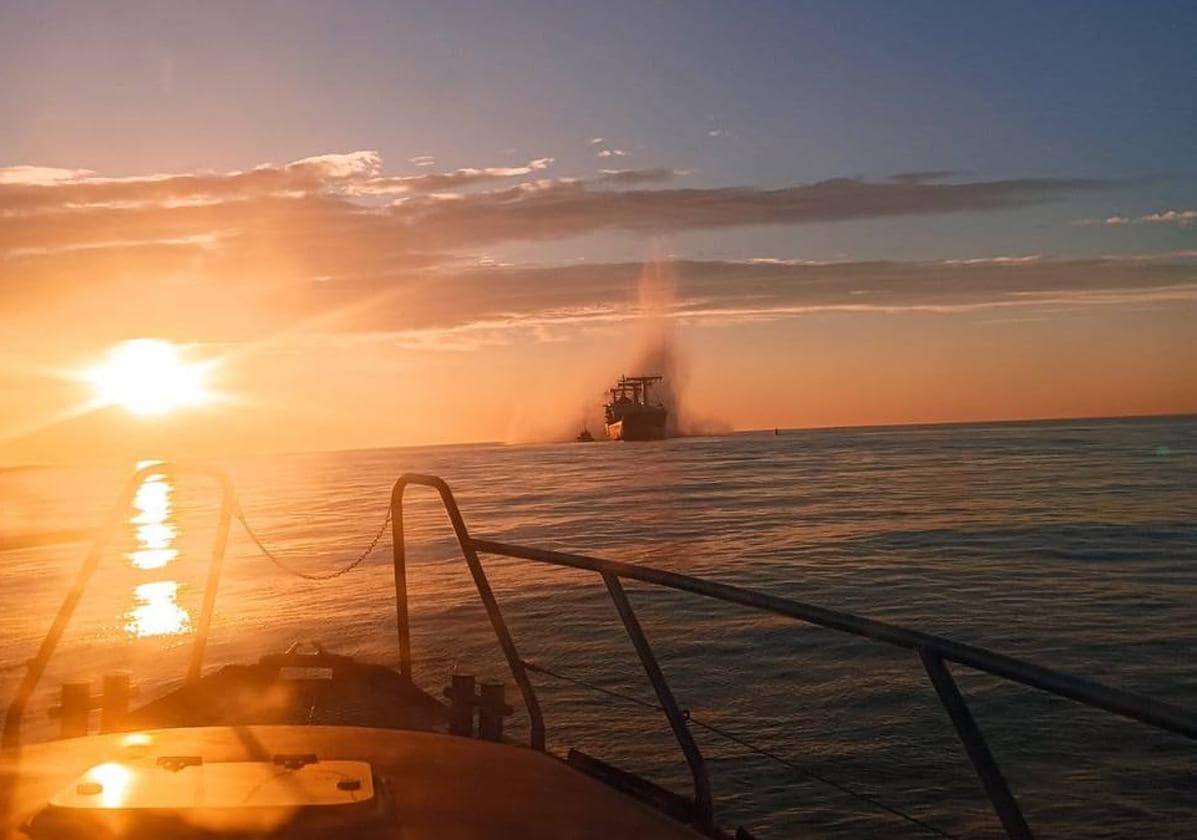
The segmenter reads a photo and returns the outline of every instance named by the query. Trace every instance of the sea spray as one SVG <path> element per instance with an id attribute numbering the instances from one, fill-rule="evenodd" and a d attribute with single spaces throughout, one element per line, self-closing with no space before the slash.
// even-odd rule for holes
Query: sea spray
<path id="1" fill-rule="evenodd" d="M 688 355 L 677 335 L 678 302 L 676 266 L 670 258 L 655 258 L 645 262 L 638 284 L 639 338 L 637 351 L 627 371 L 630 375 L 661 375 L 663 379 L 654 392 L 669 412 L 667 431 L 668 436 L 715 434 L 732 431 L 730 424 L 716 418 L 698 415 L 686 399 L 691 369 Z"/>

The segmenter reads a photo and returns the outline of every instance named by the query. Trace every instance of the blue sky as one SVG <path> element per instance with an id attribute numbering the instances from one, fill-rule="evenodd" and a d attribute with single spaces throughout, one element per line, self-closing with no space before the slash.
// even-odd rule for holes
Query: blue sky
<path id="1" fill-rule="evenodd" d="M 782 184 L 922 170 L 954 170 L 979 178 L 1050 176 L 1118 179 L 1119 187 L 1042 213 L 1001 220 L 1001 231 L 968 219 L 937 232 L 903 224 L 879 246 L 892 256 L 960 256 L 970 246 L 980 254 L 1032 250 L 1093 253 L 1182 246 L 1175 230 L 1137 228 L 1111 241 L 1065 225 L 1068 215 L 1145 213 L 1193 202 L 1197 191 L 1197 8 L 1191 3 L 603 3 L 8 3 L 0 16 L 0 67 L 8 82 L 0 91 L 0 162 L 80 167 L 111 175 L 196 169 L 232 169 L 335 151 L 376 148 L 393 169 L 424 153 L 445 167 L 494 165 L 543 156 L 556 157 L 558 174 L 588 174 L 600 164 L 587 140 L 601 136 L 629 154 L 604 163 L 686 168 L 697 185 Z M 848 229 L 730 234 L 725 247 L 795 256 L 876 256 L 877 231 L 867 224 Z"/>
<path id="2" fill-rule="evenodd" d="M 95 168 L 127 165 L 128 127 L 159 140 L 144 156 L 148 167 L 228 166 L 263 155 L 292 159 L 333 149 L 375 147 L 391 158 L 434 149 L 447 165 L 469 165 L 513 147 L 528 155 L 554 149 L 564 163 L 586 165 L 579 140 L 607 134 L 648 160 L 684 158 L 713 180 L 731 182 L 790 181 L 935 168 L 972 169 L 996 177 L 1028 174 L 1125 175 L 1194 171 L 1197 12 L 1191 3 L 625 3 L 588 4 L 504 3 L 7 3 L 3 14 L 4 112 L 26 118 L 5 121 L 1 147 L 8 158 L 40 157 L 58 146 L 75 161 L 70 136 L 53 142 L 42 131 L 43 120 L 80 130 L 99 107 L 109 116 L 90 128 Z M 733 143 L 710 144 L 704 133 L 720 129 L 732 131 Z M 222 131 L 202 153 L 203 130 Z"/>

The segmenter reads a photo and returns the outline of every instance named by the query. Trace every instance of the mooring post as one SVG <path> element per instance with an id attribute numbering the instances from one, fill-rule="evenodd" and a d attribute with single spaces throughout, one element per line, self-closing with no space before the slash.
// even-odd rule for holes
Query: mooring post
<path id="1" fill-rule="evenodd" d="M 58 710 L 60 721 L 60 733 L 63 738 L 81 737 L 88 735 L 90 708 L 91 710 L 90 684 L 86 682 L 63 683 L 61 691 L 61 704 Z"/>
<path id="2" fill-rule="evenodd" d="M 104 676 L 101 699 L 101 708 L 100 731 L 107 732 L 121 731 L 129 710 L 131 693 L 131 678 L 129 672 L 113 672 Z"/>
<path id="3" fill-rule="evenodd" d="M 504 717 L 512 713 L 512 707 L 505 702 L 505 685 L 500 682 L 486 682 L 481 684 L 480 694 L 478 735 L 480 739 L 491 741 L 502 741 Z"/>
<path id="4" fill-rule="evenodd" d="M 455 674 L 451 675 L 451 683 L 444 693 L 450 701 L 449 716 L 449 734 L 469 737 L 473 735 L 474 727 L 474 710 L 476 705 L 475 686 L 475 677 L 471 675 Z"/>

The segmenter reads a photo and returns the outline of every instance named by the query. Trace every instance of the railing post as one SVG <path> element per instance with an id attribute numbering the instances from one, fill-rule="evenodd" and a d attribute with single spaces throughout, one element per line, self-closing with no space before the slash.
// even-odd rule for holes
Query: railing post
<path id="1" fill-rule="evenodd" d="M 235 502 L 232 496 L 231 486 L 222 483 L 222 500 L 220 514 L 214 541 L 200 616 L 192 649 L 192 655 L 186 681 L 191 684 L 198 682 L 202 675 L 202 670 L 208 636 L 219 584 Z"/>
<path id="2" fill-rule="evenodd" d="M 126 517 L 137 489 L 151 475 L 176 475 L 182 472 L 193 472 L 209 476 L 220 485 L 222 494 L 221 522 L 218 527 L 217 540 L 210 569 L 201 626 L 194 645 L 188 679 L 192 679 L 202 665 L 203 651 L 229 528 L 229 520 L 237 505 L 233 488 L 225 474 L 213 468 L 165 463 L 156 463 L 140 467 L 130 476 L 96 537 L 36 654 L 29 662 L 26 672 L 8 707 L 0 746 L 15 747 L 20 743 L 20 730 L 24 713 L 91 578 L 94 574 L 116 531 Z"/>
<path id="3" fill-rule="evenodd" d="M 539 703 L 513 639 L 509 631 L 480 562 L 478 555 L 465 531 L 461 516 L 454 503 L 449 510 L 450 516 L 458 533 L 460 544 L 475 584 L 513 676 L 520 689 L 529 715 L 530 729 L 530 744 L 534 750 L 545 751 L 545 731 L 542 712 Z"/>
<path id="4" fill-rule="evenodd" d="M 618 577 L 604 572 L 602 576 L 609 592 L 676 738 L 684 754 L 693 779 L 695 815 L 697 822 L 706 829 L 714 828 L 714 814 L 709 779 L 702 754 L 688 727 L 685 714 L 680 710 Z"/>
<path id="5" fill-rule="evenodd" d="M 397 605 L 402 662 L 407 662 L 406 677 L 411 678 L 410 654 L 409 639 L 406 587 L 405 548 L 403 539 L 402 518 L 403 495 L 407 485 L 412 483 L 433 488 L 438 492 L 481 600 L 514 679 L 520 690 L 529 717 L 530 745 L 534 750 L 545 751 L 545 732 L 543 714 L 536 694 L 492 590 L 458 506 L 448 485 L 438 477 L 416 474 L 404 474 L 395 484 L 392 493 L 392 520 L 395 524 L 394 541 Z"/>
<path id="6" fill-rule="evenodd" d="M 406 486 L 406 481 L 402 477 L 395 485 L 392 491 L 391 508 L 394 580 L 396 599 L 396 615 L 401 675 L 409 684 L 413 680 L 407 589 L 406 560 L 403 514 L 403 492 Z"/>
<path id="7" fill-rule="evenodd" d="M 1008 836 L 1014 840 L 1030 840 L 1033 836 L 1009 787 L 968 707 L 943 659 L 934 651 L 924 647 L 919 649 L 919 655 L 943 706 L 947 712 L 965 749 Z"/>

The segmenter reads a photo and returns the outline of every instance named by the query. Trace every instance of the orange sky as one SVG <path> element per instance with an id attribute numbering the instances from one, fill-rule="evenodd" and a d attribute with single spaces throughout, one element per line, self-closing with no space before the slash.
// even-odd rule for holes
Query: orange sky
<path id="1" fill-rule="evenodd" d="M 353 13 L 313 0 L 276 4 L 60 4 L 48 0 L 0 5 L 0 465 L 457 442 L 570 439 L 585 422 L 597 433 L 603 392 L 620 373 L 667 373 L 684 429 L 698 430 L 1197 412 L 1197 177 L 1192 169 L 1192 14 L 1124 6 L 1086 16 L 1083 32 L 1069 9 L 901 8 L 888 3 L 570 5 L 356 4 Z M 185 363 L 207 365 L 211 399 L 148 418 L 100 402 L 86 374 L 122 342 L 149 338 L 172 342 Z"/>
<path id="2" fill-rule="evenodd" d="M 673 213 L 680 228 L 708 229 L 713 241 L 740 225 L 744 214 L 766 221 L 919 214 L 1075 189 L 1067 182 L 842 182 L 791 187 L 782 192 L 616 187 L 598 179 L 543 178 L 552 162 L 392 177 L 375 154 L 356 152 L 237 172 L 107 178 L 69 170 L 0 169 L 0 278 L 5 304 L 0 316 L 0 457 L 3 463 L 221 455 L 241 451 L 299 450 L 494 440 L 517 442 L 570 438 L 584 422 L 598 429 L 603 391 L 619 373 L 666 373 L 679 398 L 675 410 L 689 431 L 1185 412 L 1197 411 L 1197 260 L 1189 253 L 1092 257 L 1039 257 L 883 261 L 678 257 L 676 237 L 639 229 L 644 218 Z M 83 374 L 121 342 L 146 336 L 174 342 L 185 361 L 208 366 L 212 400 L 149 419 L 95 404 L 95 389 Z M 644 255 L 641 261 L 508 262 L 499 255 L 506 243 L 546 239 L 566 255 L 613 226 Z M 629 173 L 620 183 L 671 181 L 675 173 Z"/>
<path id="3" fill-rule="evenodd" d="M 855 230 L 862 244 L 945 223 L 1019 226 L 1058 204 L 1060 230 L 1079 230 L 1067 203 L 1111 188 L 1098 182 L 1060 178 L 985 179 L 930 173 L 882 179 L 842 179 L 777 187 L 685 185 L 690 172 L 660 167 L 557 175 L 552 157 L 528 158 L 517 165 L 434 168 L 418 162 L 393 175 L 377 152 L 358 150 L 224 172 L 143 173 L 113 178 L 71 167 L 0 166 L 0 464 L 93 459 L 127 459 L 497 440 L 516 442 L 570 438 L 584 422 L 598 431 L 603 390 L 621 373 L 665 373 L 678 397 L 675 414 L 689 431 L 1190 412 L 1197 410 L 1197 252 L 1178 250 L 1100 255 L 884 258 L 743 256 L 754 231 Z M 86 373 L 119 343 L 140 337 L 170 340 L 185 360 L 208 367 L 213 399 L 150 419 L 97 403 Z M 1187 232 L 1186 216 L 1160 217 Z"/>
<path id="4" fill-rule="evenodd" d="M 569 438 L 584 421 L 597 431 L 602 392 L 614 374 L 635 369 L 636 360 L 667 324 L 676 363 L 671 373 L 681 390 L 680 412 L 694 431 L 757 428 L 1187 412 L 1197 409 L 1197 349 L 1190 302 L 1166 299 L 1161 303 L 1110 303 L 1108 291 L 1068 290 L 1069 303 L 1004 305 L 989 298 L 1010 296 L 984 285 L 984 299 L 860 308 L 854 303 L 793 300 L 784 282 L 774 302 L 758 282 L 753 306 L 729 305 L 689 294 L 685 267 L 665 263 L 652 271 L 674 277 L 670 301 L 643 310 L 635 271 L 618 296 L 568 308 L 549 306 L 519 314 L 495 310 L 412 330 L 379 330 L 373 320 L 381 301 L 348 307 L 342 319 L 305 311 L 298 297 L 276 307 L 266 291 L 258 311 L 248 306 L 224 308 L 219 290 L 194 289 L 221 278 L 188 277 L 188 304 L 147 303 L 82 290 L 31 302 L 24 318 L 5 324 L 22 339 L 4 359 L 0 409 L 6 433 L 1 449 L 6 463 L 171 456 L 218 456 L 234 452 L 339 448 L 492 440 L 519 442 Z M 96 362 L 113 342 L 141 334 L 177 337 L 184 358 L 214 363 L 209 376 L 214 401 L 158 417 L 136 417 L 116 406 L 63 416 L 94 398 L 92 385 L 74 375 Z M 405 316 L 419 322 L 421 301 L 439 288 L 404 294 Z M 455 305 L 471 308 L 462 282 Z M 139 318 L 159 328 L 137 330 Z"/>

